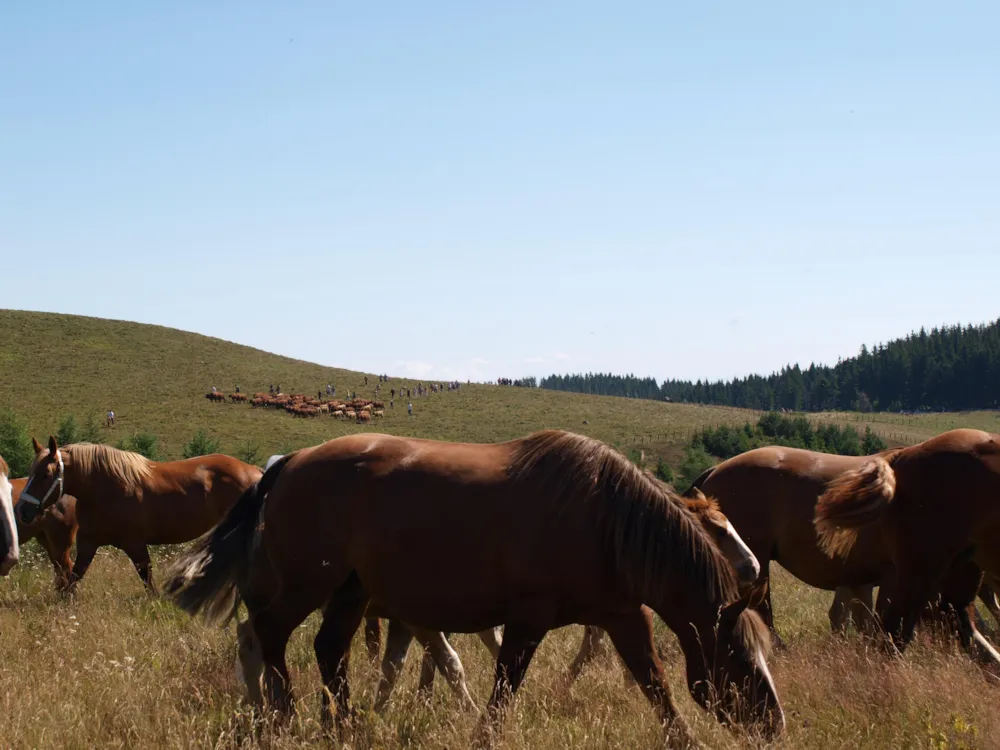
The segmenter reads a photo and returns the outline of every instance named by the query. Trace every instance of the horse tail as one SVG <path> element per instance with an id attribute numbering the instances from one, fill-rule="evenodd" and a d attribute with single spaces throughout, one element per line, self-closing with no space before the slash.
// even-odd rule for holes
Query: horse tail
<path id="1" fill-rule="evenodd" d="M 701 495 L 702 488 L 707 479 L 714 471 L 717 466 L 713 466 L 704 471 L 695 479 L 691 485 L 682 495 L 682 497 L 690 498 L 695 496 L 696 491 Z"/>
<path id="2" fill-rule="evenodd" d="M 218 524 L 194 543 L 194 547 L 173 562 L 165 588 L 166 594 L 182 609 L 192 615 L 203 614 L 208 623 L 227 623 L 236 613 L 239 602 L 239 587 L 246 578 L 250 560 L 251 547 L 257 535 L 259 518 L 266 496 L 283 467 L 295 454 L 285 456 L 274 462 L 257 482 L 247 489 Z"/>
<path id="3" fill-rule="evenodd" d="M 892 467 L 893 454 L 877 456 L 860 468 L 846 473 L 828 483 L 816 506 L 814 522 L 821 549 L 830 557 L 846 557 L 855 543 L 860 530 L 878 521 L 895 496 L 896 486 L 896 474 Z"/>

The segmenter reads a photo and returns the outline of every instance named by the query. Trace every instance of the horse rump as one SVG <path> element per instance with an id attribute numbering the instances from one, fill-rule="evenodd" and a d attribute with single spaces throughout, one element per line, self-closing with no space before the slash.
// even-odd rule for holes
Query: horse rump
<path id="1" fill-rule="evenodd" d="M 227 623 L 235 615 L 239 600 L 238 588 L 244 582 L 249 564 L 251 547 L 257 531 L 258 521 L 265 498 L 278 474 L 294 453 L 280 458 L 264 474 L 259 481 L 247 489 L 218 524 L 194 543 L 192 548 L 171 564 L 164 590 L 167 596 L 182 609 L 193 616 L 202 614 L 208 623 Z"/>

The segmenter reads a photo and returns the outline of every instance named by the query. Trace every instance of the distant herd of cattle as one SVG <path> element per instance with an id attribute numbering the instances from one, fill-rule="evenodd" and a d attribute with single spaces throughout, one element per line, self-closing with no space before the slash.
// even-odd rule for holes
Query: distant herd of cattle
<path id="1" fill-rule="evenodd" d="M 383 401 L 363 399 L 355 397 L 347 401 L 342 401 L 334 399 L 327 401 L 309 398 L 303 394 L 272 394 L 260 392 L 250 395 L 239 393 L 226 394 L 212 391 L 205 395 L 210 401 L 225 402 L 228 397 L 233 403 L 246 402 L 255 407 L 281 409 L 297 417 L 317 417 L 327 414 L 335 418 L 367 423 L 373 419 L 384 416 L 384 405 Z"/>

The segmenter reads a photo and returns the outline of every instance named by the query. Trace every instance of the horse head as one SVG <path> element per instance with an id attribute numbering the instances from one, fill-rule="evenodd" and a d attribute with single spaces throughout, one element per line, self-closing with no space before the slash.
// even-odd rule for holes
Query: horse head
<path id="1" fill-rule="evenodd" d="M 33 437 L 32 441 L 35 453 L 35 458 L 29 471 L 26 483 L 18 501 L 18 515 L 24 523 L 31 524 L 39 514 L 43 513 L 58 501 L 64 495 L 65 469 L 64 457 L 54 437 L 50 436 L 47 449 L 42 447 Z"/>

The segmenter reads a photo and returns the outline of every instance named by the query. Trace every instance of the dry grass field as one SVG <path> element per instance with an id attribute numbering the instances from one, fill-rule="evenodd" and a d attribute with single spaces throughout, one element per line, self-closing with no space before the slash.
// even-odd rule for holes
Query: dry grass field
<path id="1" fill-rule="evenodd" d="M 102 549 L 74 599 L 62 599 L 52 588 L 51 571 L 39 548 L 29 544 L 12 576 L 0 581 L 0 748 L 234 748 L 238 747 L 467 748 L 476 718 L 463 713 L 439 676 L 429 704 L 415 698 L 419 652 L 414 646 L 391 708 L 382 717 L 365 713 L 355 733 L 338 744 L 322 736 L 318 723 L 319 677 L 311 646 L 318 622 L 314 616 L 293 636 L 288 659 L 301 703 L 299 717 L 284 734 L 257 739 L 247 733 L 234 666 L 234 631 L 204 627 L 164 601 L 147 596 L 124 554 Z M 328 381 L 364 394 L 363 375 L 287 359 L 213 339 L 156 327 L 66 316 L 0 311 L 0 407 L 12 407 L 39 437 L 55 430 L 60 415 L 74 413 L 79 420 L 113 407 L 121 419 L 117 431 L 106 431 L 109 443 L 132 429 L 156 433 L 166 456 L 176 457 L 196 430 L 203 428 L 231 452 L 248 440 L 265 456 L 362 429 L 456 440 L 495 441 L 547 427 L 571 428 L 614 443 L 643 434 L 651 450 L 669 454 L 690 431 L 707 424 L 740 423 L 753 416 L 745 411 L 474 385 L 416 400 L 412 419 L 398 405 L 384 420 L 366 428 L 327 418 L 307 420 L 239 405 L 208 403 L 203 394 L 214 384 L 228 391 L 235 381 L 248 393 L 279 381 L 285 391 L 314 392 Z M 789 647 L 769 660 L 789 724 L 776 748 L 1000 748 L 1000 689 L 951 645 L 923 633 L 903 659 L 888 659 L 853 636 L 840 640 L 830 635 L 825 612 L 833 595 L 805 586 L 778 569 L 772 577 L 777 624 Z M 566 669 L 580 643 L 582 627 L 553 631 L 538 650 L 505 729 L 504 748 L 630 748 L 656 746 L 661 738 L 651 710 L 610 655 L 590 667 L 572 687 L 565 684 Z M 961 424 L 996 429 L 994 414 L 894 417 L 826 414 L 813 419 L 872 425 L 909 442 Z M 752 741 L 729 733 L 697 708 L 684 689 L 683 661 L 668 629 L 659 633 L 669 655 L 669 679 L 684 714 L 708 748 L 756 747 Z M 474 635 L 452 638 L 465 664 L 473 697 L 482 705 L 488 696 L 493 664 Z M 367 664 L 360 633 L 354 647 L 351 674 L 356 704 L 368 709 L 378 674 Z M 160 549 L 156 554 L 162 579 L 163 562 L 176 550 Z"/>

